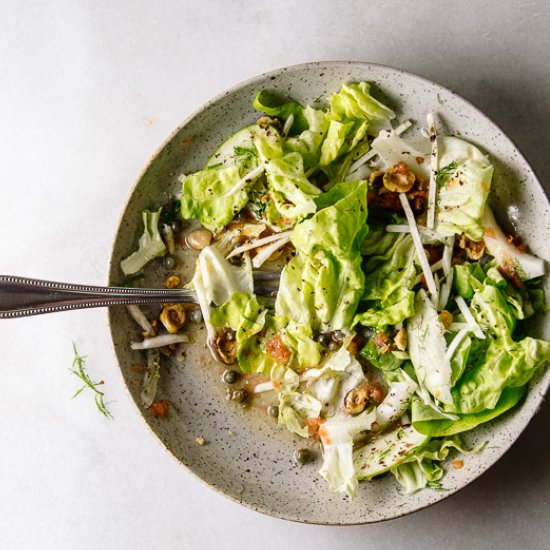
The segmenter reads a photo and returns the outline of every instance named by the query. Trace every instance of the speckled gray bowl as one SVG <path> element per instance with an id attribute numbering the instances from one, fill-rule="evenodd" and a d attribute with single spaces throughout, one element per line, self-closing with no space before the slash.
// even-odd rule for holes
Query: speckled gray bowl
<path id="1" fill-rule="evenodd" d="M 159 394 L 173 403 L 169 419 L 153 419 L 141 408 L 131 365 L 144 361 L 140 353 L 129 351 L 129 341 L 138 337 L 138 330 L 123 308 L 112 308 L 109 315 L 114 348 L 127 386 L 145 421 L 169 452 L 184 466 L 213 488 L 238 502 L 263 513 L 295 521 L 325 524 L 351 524 L 375 522 L 407 514 L 442 500 L 474 480 L 501 457 L 521 433 L 539 406 L 550 381 L 550 369 L 539 376 L 523 404 L 510 413 L 476 431 L 468 439 L 469 444 L 489 440 L 484 452 L 464 458 L 464 468 L 457 470 L 448 467 L 444 481 L 445 491 L 424 490 L 411 496 L 401 494 L 391 476 L 361 483 L 357 499 L 351 502 L 342 495 L 330 493 L 324 481 L 317 474 L 321 456 L 313 463 L 300 467 L 292 459 L 293 450 L 304 445 L 302 441 L 277 426 L 273 419 L 256 411 L 245 411 L 226 401 L 217 366 L 211 364 L 200 329 L 193 336 L 198 341 L 182 365 L 176 362 L 163 369 Z M 255 120 L 257 115 L 252 107 L 253 96 L 262 88 L 276 89 L 305 104 L 338 89 L 343 81 L 367 80 L 375 84 L 375 94 L 397 111 L 399 120 L 410 118 L 423 123 L 427 112 L 436 111 L 443 133 L 457 132 L 489 153 L 495 166 L 494 185 L 491 201 L 501 220 L 507 219 L 539 256 L 550 258 L 549 205 L 542 188 L 526 161 L 500 129 L 468 102 L 442 87 L 418 76 L 381 65 L 353 62 L 318 62 L 284 68 L 244 82 L 210 101 L 188 118 L 153 157 L 132 191 L 116 235 L 110 269 L 110 284 L 118 284 L 123 279 L 118 264 L 134 247 L 141 228 L 140 212 L 145 208 L 157 208 L 177 189 L 177 174 L 199 170 L 210 154 L 227 136 Z M 161 286 L 165 274 L 159 265 L 149 272 L 144 283 Z M 187 279 L 194 268 L 191 256 L 180 261 L 182 275 Z M 533 323 L 533 335 L 548 338 L 550 333 L 548 325 Z M 208 444 L 199 447 L 194 440 L 202 435 Z"/>

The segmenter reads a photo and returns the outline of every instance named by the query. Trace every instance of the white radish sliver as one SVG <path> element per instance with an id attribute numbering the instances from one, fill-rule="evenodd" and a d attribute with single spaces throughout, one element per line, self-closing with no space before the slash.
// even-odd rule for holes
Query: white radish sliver
<path id="1" fill-rule="evenodd" d="M 411 235 L 416 248 L 418 258 L 425 277 L 428 289 L 433 296 L 437 295 L 437 288 L 435 282 L 426 253 L 423 247 L 417 225 L 411 208 L 408 199 L 404 193 L 400 193 L 399 198 L 403 207 L 411 231 Z"/>
<path id="2" fill-rule="evenodd" d="M 230 259 L 232 257 L 247 251 L 253 250 L 254 249 L 285 238 L 287 243 L 292 233 L 292 230 L 284 232 L 275 234 L 257 240 L 251 243 L 248 243 L 236 248 L 229 253 L 226 257 L 226 259 Z"/>
<path id="3" fill-rule="evenodd" d="M 142 350 L 155 348 L 167 346 L 173 344 L 181 343 L 185 343 L 189 341 L 188 335 L 183 334 L 164 334 L 166 335 L 155 336 L 157 337 L 148 338 L 141 342 L 131 342 L 131 350 Z"/>
<path id="4" fill-rule="evenodd" d="M 280 239 L 267 246 L 254 257 L 252 261 L 253 268 L 258 268 L 262 266 L 265 261 L 275 252 L 280 248 L 288 243 L 290 239 L 290 234 Z"/>
<path id="5" fill-rule="evenodd" d="M 469 326 L 470 330 L 475 334 L 475 336 L 481 339 L 485 339 L 485 335 L 482 330 L 478 323 L 477 323 L 464 299 L 460 296 L 456 296 L 455 301 L 466 321 Z"/>

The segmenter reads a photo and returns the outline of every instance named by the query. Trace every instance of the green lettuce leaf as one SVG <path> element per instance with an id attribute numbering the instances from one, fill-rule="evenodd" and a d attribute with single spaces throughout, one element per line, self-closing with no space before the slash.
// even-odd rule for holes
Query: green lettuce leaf
<path id="1" fill-rule="evenodd" d="M 285 120 L 292 114 L 294 119 L 290 132 L 294 133 L 299 133 L 307 130 L 309 126 L 309 122 L 304 112 L 304 108 L 300 104 L 293 100 L 281 95 L 275 91 L 264 89 L 258 93 L 254 100 L 253 104 L 254 108 L 265 113 L 270 116 L 280 118 Z"/>
<path id="2" fill-rule="evenodd" d="M 458 414 L 458 419 L 451 420 L 440 415 L 431 408 L 418 401 L 413 401 L 411 412 L 412 423 L 416 430 L 426 435 L 433 437 L 449 436 L 467 431 L 472 429 L 499 416 L 513 407 L 521 400 L 527 390 L 526 386 L 521 387 L 505 388 L 500 395 L 500 397 L 494 408 L 481 411 L 477 413 L 463 414 Z"/>
<path id="3" fill-rule="evenodd" d="M 311 218 L 302 222 L 295 227 L 291 240 L 298 253 L 283 269 L 275 307 L 277 315 L 289 317 L 299 323 L 309 325 L 315 330 L 330 331 L 350 326 L 358 302 L 363 290 L 364 277 L 361 267 L 360 245 L 367 231 L 366 182 L 359 182 L 351 193 L 334 204 L 319 211 Z"/>
<path id="4" fill-rule="evenodd" d="M 181 212 L 184 219 L 195 219 L 199 221 L 207 228 L 214 231 L 228 224 L 234 217 L 248 202 L 248 195 L 245 187 L 250 185 L 253 180 L 242 185 L 238 185 L 241 180 L 240 169 L 238 164 L 224 168 L 203 170 L 180 178 L 182 185 Z"/>
<path id="5" fill-rule="evenodd" d="M 162 208 L 157 211 L 153 213 L 146 209 L 142 213 L 142 217 L 144 228 L 144 232 L 138 242 L 138 250 L 133 253 L 128 257 L 121 261 L 121 269 L 125 275 L 130 275 L 136 273 L 141 269 L 151 260 L 157 257 L 164 256 L 166 249 L 159 232 L 158 224 Z"/>
<path id="6" fill-rule="evenodd" d="M 395 113 L 390 109 L 372 97 L 370 93 L 370 84 L 366 82 L 343 84 L 339 93 L 332 94 L 329 98 L 330 109 L 326 116 L 329 121 L 329 125 L 326 137 L 322 145 L 321 154 L 319 163 L 322 167 L 326 167 L 356 147 L 365 137 L 371 126 L 376 125 L 376 132 L 373 128 L 373 134 L 377 134 L 380 127 L 380 121 L 385 123 L 395 117 Z"/>
<path id="7" fill-rule="evenodd" d="M 257 336 L 265 327 L 267 310 L 261 307 L 254 295 L 241 292 L 234 292 L 230 299 L 211 313 L 210 324 L 215 327 L 234 329 L 237 346 L 237 361 L 241 370 L 245 372 L 261 372 L 272 365 L 269 356 L 263 353 L 260 346 L 261 338 Z"/>
<path id="8" fill-rule="evenodd" d="M 318 165 L 321 152 L 321 146 L 327 132 L 328 124 L 325 113 L 307 106 L 304 110 L 303 113 L 308 125 L 307 129 L 303 130 L 299 135 L 293 136 L 288 136 L 283 143 L 283 148 L 285 152 L 295 152 L 300 154 L 303 160 L 304 168 L 306 171 L 314 168 Z"/>
<path id="9" fill-rule="evenodd" d="M 493 167 L 483 153 L 473 145 L 461 139 L 454 137 L 438 137 L 439 153 L 439 171 L 451 165 L 455 167 L 438 190 L 436 209 L 436 230 L 444 233 L 455 234 L 465 234 L 474 241 L 482 240 L 484 232 L 482 221 L 485 205 L 491 186 Z"/>
<path id="10" fill-rule="evenodd" d="M 416 253 L 411 236 L 405 233 L 399 234 L 395 233 L 391 238 L 386 238 L 374 249 L 376 253 L 366 257 L 364 262 L 365 282 L 365 289 L 362 299 L 367 301 L 374 302 L 373 306 L 356 316 L 355 321 L 365 326 L 372 326 L 384 332 L 388 325 L 394 325 L 414 315 L 414 293 L 412 289 L 415 283 L 416 275 L 415 261 Z M 369 235 L 364 241 L 370 241 L 379 235 Z M 368 246 L 363 245 L 363 252 Z M 387 248 L 381 248 L 387 244 Z"/>
<path id="11" fill-rule="evenodd" d="M 309 325 L 301 324 L 285 319 L 284 324 L 280 329 L 279 333 L 285 346 L 292 352 L 293 356 L 290 362 L 297 363 L 300 368 L 305 369 L 309 369 L 318 365 L 321 360 L 321 345 L 313 339 L 312 329 Z"/>
<path id="12" fill-rule="evenodd" d="M 384 353 L 382 349 L 375 344 L 375 337 L 372 337 L 363 347 L 360 353 L 362 357 L 363 357 L 378 369 L 385 371 L 398 369 L 402 365 L 403 361 L 390 352 Z"/>
<path id="13" fill-rule="evenodd" d="M 511 340 L 495 339 L 490 342 L 484 361 L 465 373 L 456 384 L 452 391 L 455 411 L 464 414 L 481 413 L 495 409 L 505 388 L 516 388 L 524 386 L 534 375 L 537 370 L 550 360 L 550 343 L 529 337 L 527 337 L 518 342 Z"/>
<path id="14" fill-rule="evenodd" d="M 464 449 L 459 438 L 456 436 L 451 438 L 437 440 L 433 439 L 421 447 L 416 449 L 409 455 L 404 463 L 391 470 L 396 479 L 405 489 L 405 494 L 411 494 L 426 487 L 441 488 L 439 481 L 444 476 L 444 471 L 439 462 L 446 460 L 451 450 L 457 450 L 464 454 L 470 454 L 478 452 L 484 447 L 484 443 L 471 451 Z"/>
<path id="15" fill-rule="evenodd" d="M 256 133 L 255 144 L 261 160 L 265 167 L 270 203 L 266 211 L 268 220 L 271 224 L 287 228 L 316 211 L 316 204 L 314 199 L 321 193 L 320 189 L 308 181 L 304 173 L 303 158 L 299 152 L 283 152 L 283 140 L 275 129 L 270 128 Z"/>

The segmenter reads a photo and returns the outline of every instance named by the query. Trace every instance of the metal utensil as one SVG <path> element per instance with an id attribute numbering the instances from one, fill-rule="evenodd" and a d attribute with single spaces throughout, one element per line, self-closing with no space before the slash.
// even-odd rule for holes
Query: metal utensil
<path id="1" fill-rule="evenodd" d="M 129 305 L 139 305 L 161 303 L 198 303 L 195 291 L 184 289 L 164 289 L 91 286 L 49 281 L 0 274 L 0 318 L 14 318 L 75 309 Z M 280 274 L 275 272 L 254 271 L 255 294 L 272 297 L 277 290 Z"/>

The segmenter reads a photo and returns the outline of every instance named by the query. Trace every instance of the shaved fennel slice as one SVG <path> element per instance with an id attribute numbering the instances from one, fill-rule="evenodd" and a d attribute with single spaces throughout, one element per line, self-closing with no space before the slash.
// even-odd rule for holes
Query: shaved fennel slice
<path id="1" fill-rule="evenodd" d="M 428 113 L 427 118 L 429 137 L 431 143 L 430 172 L 427 215 L 427 227 L 433 229 L 435 225 L 435 213 L 437 194 L 437 184 L 436 179 L 438 167 L 438 151 L 436 127 L 432 113 Z"/>
<path id="2" fill-rule="evenodd" d="M 404 380 L 406 381 L 393 383 L 389 389 L 388 393 L 380 405 L 376 406 L 376 422 L 381 428 L 395 421 L 405 413 L 409 405 L 411 399 L 417 388 L 417 384 L 410 380 Z"/>
<path id="3" fill-rule="evenodd" d="M 425 277 L 427 286 L 429 291 L 433 296 L 437 296 L 437 288 L 435 282 L 427 256 L 422 244 L 416 221 L 408 200 L 405 193 L 400 193 L 399 198 L 403 207 L 410 229 L 413 240 L 416 250 L 418 259 Z"/>

